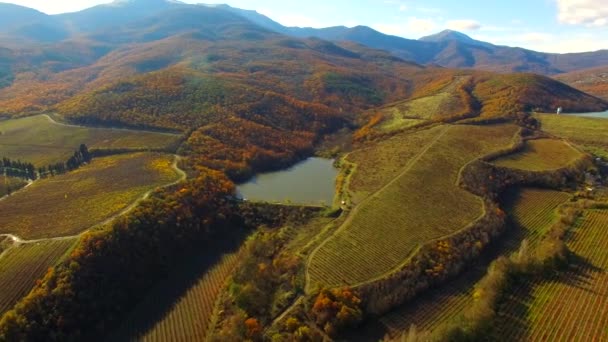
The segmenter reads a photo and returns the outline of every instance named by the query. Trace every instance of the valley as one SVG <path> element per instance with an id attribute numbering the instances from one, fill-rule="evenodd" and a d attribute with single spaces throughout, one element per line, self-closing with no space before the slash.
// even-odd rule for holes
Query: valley
<path id="1" fill-rule="evenodd" d="M 451 30 L 415 40 L 386 35 L 367 27 L 298 28 L 284 26 L 261 14 L 224 5 L 200 5 L 164 0 L 127 0 L 52 16 L 17 5 L 0 4 L 0 341 L 366 341 L 607 340 L 606 261 L 608 210 L 608 108 L 600 77 L 608 56 L 605 51 L 557 54 L 494 45 Z"/>

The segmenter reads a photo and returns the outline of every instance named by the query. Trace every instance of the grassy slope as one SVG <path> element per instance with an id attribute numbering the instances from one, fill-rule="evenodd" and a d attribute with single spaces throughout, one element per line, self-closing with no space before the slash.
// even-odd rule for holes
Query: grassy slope
<path id="1" fill-rule="evenodd" d="M 512 142 L 518 127 L 508 125 L 492 126 L 446 126 L 443 132 L 430 142 L 418 157 L 391 183 L 370 197 L 351 213 L 344 226 L 312 255 L 309 263 L 310 285 L 318 283 L 329 286 L 355 284 L 381 276 L 402 264 L 417 246 L 433 239 L 450 234 L 472 222 L 482 214 L 482 205 L 480 199 L 455 185 L 460 169 L 468 162 L 498 149 L 508 147 Z"/>
<path id="2" fill-rule="evenodd" d="M 596 154 L 608 159 L 608 131 L 608 120 L 600 118 L 579 117 L 575 116 L 544 114 L 538 114 L 534 116 L 541 121 L 543 130 L 554 135 L 567 139 L 577 144 L 589 152 Z"/>
<path id="3" fill-rule="evenodd" d="M 369 195 L 377 191 L 386 184 L 387 180 L 395 178 L 406 165 L 413 158 L 423 149 L 425 145 L 441 132 L 441 126 L 416 132 L 397 135 L 388 139 L 373 144 L 365 148 L 354 151 L 347 156 L 347 161 L 356 165 L 356 171 L 352 174 L 348 188 L 348 190 L 354 204 L 360 203 L 365 198 Z"/>
<path id="4" fill-rule="evenodd" d="M 462 115 L 462 111 L 466 106 L 465 101 L 459 93 L 457 89 L 470 79 L 470 76 L 462 76 L 460 77 L 453 77 L 446 81 L 444 86 L 436 90 L 431 88 L 424 89 L 419 96 L 414 95 L 414 99 L 402 101 L 392 104 L 380 110 L 383 116 L 383 121 L 376 127 L 380 130 L 389 132 L 405 128 L 431 120 L 451 119 Z"/>
<path id="5" fill-rule="evenodd" d="M 0 121 L 0 157 L 6 157 L 31 162 L 38 166 L 42 166 L 52 163 L 66 161 L 74 152 L 80 144 L 84 143 L 91 149 L 115 149 L 119 148 L 134 149 L 161 149 L 176 142 L 180 137 L 176 135 L 148 132 L 144 132 L 67 126 L 55 123 L 44 116 L 34 116 L 20 119 Z"/>
<path id="6" fill-rule="evenodd" d="M 434 290 L 380 318 L 388 333 L 393 337 L 406 333 L 412 324 L 417 326 L 418 331 L 430 331 L 447 321 L 458 317 L 473 300 L 474 284 L 484 276 L 490 263 L 500 255 L 507 255 L 518 248 L 523 239 L 530 241 L 536 241 L 557 218 L 555 211 L 558 206 L 568 200 L 571 196 L 566 193 L 548 190 L 532 189 L 523 189 L 510 192 L 505 199 L 505 208 L 511 222 L 510 229 L 504 238 L 499 242 L 467 271 L 442 287 Z"/>
<path id="7" fill-rule="evenodd" d="M 71 239 L 54 241 L 45 241 L 34 243 L 21 244 L 10 249 L 0 258 L 0 294 L 0 316 L 12 307 L 16 302 L 30 291 L 34 286 L 36 281 L 44 276 L 48 268 L 58 263 L 71 246 L 76 242 L 76 238 Z"/>
<path id="8" fill-rule="evenodd" d="M 13 192 L 21 188 L 27 184 L 26 182 L 18 178 L 8 177 L 6 177 L 2 175 L 0 175 L 0 198 L 6 195 L 7 195 L 9 189 Z"/>
<path id="9" fill-rule="evenodd" d="M 557 340 L 596 341 L 608 339 L 608 271 L 608 212 L 596 210 L 586 211 L 583 218 L 568 238 L 568 246 L 574 254 L 570 268 L 546 281 L 533 281 L 516 287 L 503 303 L 499 312 L 498 333 L 506 340 Z"/>
<path id="10" fill-rule="evenodd" d="M 533 171 L 553 170 L 566 167 L 583 156 L 580 152 L 561 140 L 546 139 L 528 140 L 524 148 L 521 152 L 508 155 L 495 160 L 494 164 L 504 167 Z"/>
<path id="11" fill-rule="evenodd" d="M 92 163 L 70 173 L 38 181 L 26 189 L 0 202 L 0 212 L 5 213 L 0 218 L 0 232 L 14 234 L 25 239 L 61 236 L 76 234 L 121 212 L 148 191 L 156 187 L 167 184 L 180 178 L 172 167 L 173 156 L 144 153 L 94 159 Z"/>

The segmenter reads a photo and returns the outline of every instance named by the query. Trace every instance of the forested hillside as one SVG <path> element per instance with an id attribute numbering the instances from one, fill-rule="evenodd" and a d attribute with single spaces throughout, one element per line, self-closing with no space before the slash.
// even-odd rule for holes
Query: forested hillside
<path id="1" fill-rule="evenodd" d="M 570 184 L 588 160 L 578 153 L 575 167 L 546 175 L 527 175 L 492 169 L 482 158 L 499 150 L 515 153 L 524 136 L 541 127 L 530 111 L 600 111 L 608 109 L 607 102 L 552 79 L 534 74 L 506 74 L 420 65 L 352 41 L 330 41 L 273 30 L 257 18 L 224 6 L 193 6 L 174 1 L 127 0 L 57 16 L 0 4 L 0 117 L 8 119 L 3 137 L 39 137 L 1 142 L 41 158 L 46 147 L 58 157 L 79 131 L 79 144 L 98 143 L 95 153 L 113 156 L 84 161 L 80 172 L 46 179 L 7 199 L 5 205 L 20 205 L 11 199 L 41 196 L 37 189 L 46 188 L 57 212 L 81 210 L 80 218 L 91 220 L 65 233 L 78 242 L 62 256 L 20 301 L 0 319 L 0 341 L 43 340 L 73 341 L 105 339 L 150 293 L 195 256 L 218 261 L 224 247 L 242 251 L 243 259 L 230 266 L 236 270 L 231 281 L 222 270 L 209 300 L 222 310 L 200 313 L 211 320 L 203 324 L 223 340 L 262 340 L 276 328 L 280 339 L 339 336 L 340 330 L 357 324 L 366 315 L 380 313 L 458 272 L 502 231 L 505 215 L 494 197 L 511 183 Z M 251 178 L 257 172 L 287 167 L 314 154 L 335 156 L 340 169 L 334 208 L 300 207 L 285 203 L 276 206 L 239 200 L 233 183 Z M 326 241 L 352 223 L 348 218 L 369 194 L 372 204 L 364 207 L 353 226 L 378 239 L 373 253 L 389 259 L 384 268 L 347 282 L 338 273 L 331 282 L 319 282 L 314 266 L 320 264 L 333 272 L 337 263 L 322 264 L 337 254 Z M 385 219 L 397 231 L 409 220 L 404 202 L 420 221 L 411 230 L 422 237 L 418 241 L 392 242 L 398 253 L 387 255 L 385 239 L 365 219 L 382 226 Z M 102 184 L 139 184 L 124 175 L 142 178 L 156 169 L 182 172 L 187 181 L 145 183 L 145 195 L 133 192 L 130 198 Z M 119 160 L 131 161 L 134 152 L 161 150 L 176 155 L 172 166 L 165 155 L 140 166 L 120 168 Z M 94 215 L 88 207 L 77 203 L 100 194 L 107 195 L 107 213 Z M 57 219 L 33 238 L 65 239 L 52 231 L 71 228 Z M 2 244 L 38 243 L 9 234 L 24 234 L 8 226 Z M 314 287 L 318 285 L 353 284 L 364 280 L 372 281 L 357 289 Z M 362 252 L 357 254 L 361 267 L 375 267 Z M 104 163 L 117 169 L 102 179 L 99 172 Z M 65 190 L 80 174 L 78 192 Z M 437 197 L 437 209 L 425 202 L 430 193 Z M 415 275 L 407 286 L 398 283 L 410 273 Z M 54 130 L 35 123 L 47 118 Z M 95 128 L 73 125 L 119 128 L 94 132 Z M 9 20 L 11 13 L 24 21 Z M 149 130 L 154 132 L 133 132 L 125 129 Z M 354 244 L 347 236 L 341 243 Z M 353 266 L 344 261 L 342 270 Z M 123 199 L 120 206 L 111 200 Z"/>

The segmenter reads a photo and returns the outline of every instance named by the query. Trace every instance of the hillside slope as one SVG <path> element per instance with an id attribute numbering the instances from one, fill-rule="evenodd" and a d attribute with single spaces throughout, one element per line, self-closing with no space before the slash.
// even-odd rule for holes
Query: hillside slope
<path id="1" fill-rule="evenodd" d="M 608 100 L 608 66 L 601 66 L 601 67 L 579 70 L 568 73 L 556 75 L 555 78 L 556 79 L 580 90 L 604 99 Z"/>

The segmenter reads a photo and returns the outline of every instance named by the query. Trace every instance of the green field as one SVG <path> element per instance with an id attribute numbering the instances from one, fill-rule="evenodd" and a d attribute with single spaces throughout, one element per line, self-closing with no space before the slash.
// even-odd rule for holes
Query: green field
<path id="1" fill-rule="evenodd" d="M 77 234 L 120 213 L 152 189 L 178 180 L 180 176 L 173 166 L 174 156 L 149 153 L 137 153 L 139 154 L 124 155 L 94 159 L 91 163 L 69 173 L 37 181 L 32 185 L 0 202 L 0 233 L 14 234 L 24 239 L 44 238 Z"/>
<path id="2" fill-rule="evenodd" d="M 340 229 L 313 252 L 308 263 L 309 288 L 319 284 L 327 286 L 354 285 L 383 276 L 401 266 L 416 248 L 430 240 L 451 234 L 473 222 L 483 214 L 482 200 L 456 185 L 460 170 L 468 163 L 493 151 L 511 146 L 519 129 L 513 125 L 477 126 L 443 126 L 442 132 L 427 143 L 417 156 L 410 161 L 397 177 L 392 180 L 388 179 L 386 185 L 355 208 Z"/>
<path id="3" fill-rule="evenodd" d="M 547 139 L 526 140 L 524 149 L 519 152 L 505 156 L 495 160 L 494 164 L 498 166 L 531 171 L 542 171 L 559 169 L 570 165 L 584 155 L 568 144 L 561 140 Z"/>
<path id="4" fill-rule="evenodd" d="M 37 280 L 41 279 L 46 273 L 49 268 L 56 264 L 75 243 L 77 239 L 73 238 L 65 240 L 50 240 L 32 243 L 19 244 L 7 250 L 0 258 L 0 295 L 0 316 L 13 307 L 19 299 L 26 295 L 34 286 Z"/>
<path id="5" fill-rule="evenodd" d="M 499 307 L 497 330 L 497 335 L 509 341 L 523 340 L 536 341 L 601 341 L 608 340 L 608 211 L 588 210 L 568 237 L 567 245 L 574 254 L 569 269 L 546 280 L 531 281 L 513 289 Z"/>
<path id="6" fill-rule="evenodd" d="M 380 110 L 383 116 L 383 121 L 376 127 L 382 131 L 389 132 L 404 129 L 422 123 L 433 120 L 449 119 L 457 116 L 463 106 L 462 99 L 457 90 L 460 85 L 468 79 L 467 77 L 459 77 L 435 93 L 431 95 L 419 97 L 411 100 L 401 101 L 385 107 Z"/>
<path id="7" fill-rule="evenodd" d="M 33 163 L 37 166 L 43 166 L 53 163 L 66 161 L 83 142 L 91 149 L 161 149 L 175 144 L 180 139 L 180 135 L 129 130 L 96 128 L 70 126 L 56 123 L 46 116 L 40 115 L 24 118 L 0 121 L 0 158 L 5 157 L 12 159 L 25 161 Z"/>
<path id="8" fill-rule="evenodd" d="M 539 239 L 557 218 L 556 208 L 572 196 L 566 193 L 556 191 L 526 188 L 521 190 L 515 189 L 505 196 L 505 209 L 510 220 L 510 227 L 500 241 L 491 247 L 493 251 L 488 251 L 467 271 L 445 285 L 431 291 L 380 318 L 380 322 L 385 326 L 387 331 L 391 337 L 395 338 L 407 332 L 412 324 L 416 326 L 418 331 L 431 331 L 447 321 L 457 319 L 474 300 L 473 295 L 475 283 L 485 275 L 488 267 L 493 260 L 502 255 L 508 256 L 512 252 L 517 249 L 524 239 L 533 243 Z"/>
<path id="9" fill-rule="evenodd" d="M 534 116 L 541 121 L 542 129 L 547 132 L 560 137 L 565 138 L 573 142 L 582 147 L 589 152 L 601 156 L 606 159 L 608 159 L 608 131 L 608 120 L 601 118 L 582 117 L 578 116 L 566 115 L 538 114 Z"/>
<path id="10" fill-rule="evenodd" d="M 0 198 L 1 198 L 6 195 L 10 192 L 11 193 L 23 187 L 27 184 L 24 180 L 18 178 L 10 177 L 6 177 L 2 175 L 0 175 Z"/>

